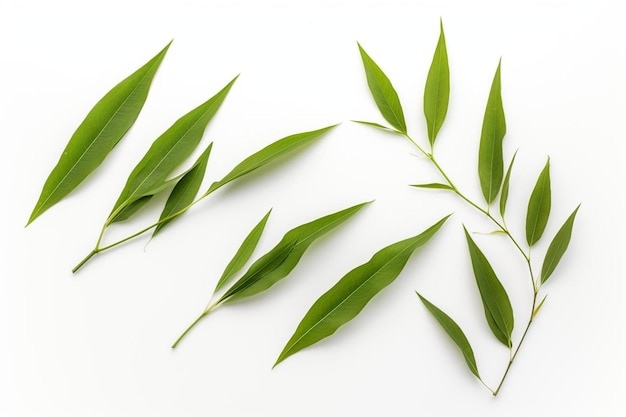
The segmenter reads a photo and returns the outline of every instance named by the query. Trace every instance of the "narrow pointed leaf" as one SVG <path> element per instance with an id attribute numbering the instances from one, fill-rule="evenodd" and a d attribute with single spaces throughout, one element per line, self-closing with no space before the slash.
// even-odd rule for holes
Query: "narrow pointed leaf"
<path id="1" fill-rule="evenodd" d="M 237 77 L 232 80 L 223 89 L 210 99 L 179 119 L 154 142 L 143 158 L 132 171 L 112 211 L 115 212 L 118 208 L 129 204 L 143 195 L 157 184 L 161 184 L 174 169 L 179 165 L 195 150 L 203 135 L 206 127 L 221 105 Z"/>
<path id="2" fill-rule="evenodd" d="M 383 117 L 396 129 L 406 135 L 407 130 L 403 112 L 399 98 L 397 93 L 389 79 L 381 69 L 359 44 L 359 48 L 369 88 L 376 104 Z"/>
<path id="3" fill-rule="evenodd" d="M 500 213 L 503 219 L 505 214 L 509 191 L 509 186 L 511 173 L 517 152 L 517 150 L 513 156 L 507 170 L 502 187 L 500 198 Z"/>
<path id="4" fill-rule="evenodd" d="M 362 203 L 323 217 L 297 227 L 287 232 L 278 244 L 271 250 L 256 261 L 240 279 L 227 290 L 217 303 L 236 301 L 259 293 L 269 288 L 284 278 L 294 269 L 309 246 L 318 238 L 327 233 L 347 220 L 369 203 Z"/>
<path id="5" fill-rule="evenodd" d="M 74 133 L 65 148 L 58 162 L 49 175 L 44 185 L 40 196 L 29 219 L 28 224 L 35 220 L 38 216 L 58 202 L 73 190 L 92 172 L 98 167 L 135 122 L 146 100 L 153 79 L 170 45 L 168 45 L 143 66 L 114 87 L 103 97 L 96 104 L 90 111 Z"/>
<path id="6" fill-rule="evenodd" d="M 443 26 L 441 21 L 440 26 L 440 35 L 428 74 L 424 92 L 424 112 L 427 124 L 429 142 L 432 148 L 438 133 L 445 119 L 448 107 L 450 88 L 449 70 L 448 59 Z"/>
<path id="7" fill-rule="evenodd" d="M 242 243 L 239 249 L 234 256 L 225 269 L 216 286 L 215 291 L 220 289 L 245 265 L 252 255 L 259 241 L 272 210 L 270 209 L 257 225 L 252 229 Z"/>
<path id="8" fill-rule="evenodd" d="M 385 131 L 402 135 L 403 133 L 396 130 L 380 124 L 379 123 L 371 122 L 364 121 L 352 120 L 352 122 L 361 124 L 383 130 Z"/>
<path id="9" fill-rule="evenodd" d="M 180 179 L 176 184 L 170 195 L 160 216 L 160 221 L 170 216 L 180 212 L 191 204 L 196 196 L 203 180 L 210 155 L 212 147 L 212 142 L 199 157 L 193 165 Z M 153 237 L 168 224 L 173 220 L 173 218 L 157 225 L 153 233 Z"/>
<path id="10" fill-rule="evenodd" d="M 498 340 L 508 347 L 511 347 L 511 337 L 514 326 L 514 321 L 513 312 L 509 298 L 505 290 L 487 259 L 472 239 L 465 228 L 465 233 L 475 277 L 484 308 L 487 321 L 490 328 Z"/>
<path id="11" fill-rule="evenodd" d="M 534 321 L 534 319 L 542 307 L 547 297 L 547 295 L 545 295 L 541 302 L 538 305 L 534 310 L 532 314 L 532 318 Z"/>
<path id="12" fill-rule="evenodd" d="M 453 190 L 453 188 L 448 185 L 440 183 L 430 183 L 426 184 L 415 184 L 411 185 L 412 187 L 428 189 L 436 189 Z"/>
<path id="13" fill-rule="evenodd" d="M 500 64 L 499 63 L 493 80 L 483 120 L 479 150 L 478 170 L 481 187 L 484 196 L 487 203 L 491 204 L 496 197 L 501 186 L 503 173 L 503 159 L 502 144 L 504 136 L 506 132 L 506 124 L 501 95 Z"/>
<path id="14" fill-rule="evenodd" d="M 414 251 L 428 242 L 448 218 L 445 217 L 422 233 L 416 236 L 395 243 L 380 250 L 367 262 L 349 272 L 343 277 L 327 292 L 316 301 L 305 315 L 292 336 L 277 359 L 275 366 L 291 355 L 331 335 L 342 326 L 354 318 L 376 294 L 393 282 L 399 275 Z"/>
<path id="15" fill-rule="evenodd" d="M 236 166 L 223 178 L 219 181 L 213 183 L 204 195 L 206 196 L 221 187 L 264 166 L 282 156 L 303 146 L 310 144 L 335 127 L 337 125 L 333 125 L 317 130 L 295 134 L 281 139 L 269 145 L 245 159 Z"/>
<path id="16" fill-rule="evenodd" d="M 556 234 L 548 248 L 543 264 L 541 274 L 541 284 L 545 283 L 552 274 L 568 247 L 571 237 L 575 218 L 580 205 L 579 205 L 568 218 Z"/>
<path id="17" fill-rule="evenodd" d="M 533 190 L 529 201 L 526 222 L 526 238 L 529 245 L 533 246 L 542 236 L 548 221 L 551 207 L 551 193 L 550 178 L 549 167 L 549 158 L 544 168 L 540 174 L 536 184 Z"/>
<path id="18" fill-rule="evenodd" d="M 474 375 L 480 379 L 480 377 L 473 350 L 467 338 L 462 330 L 453 319 L 418 293 L 417 294 L 420 299 L 428 310 L 454 342 L 461 351 L 470 370 Z"/>

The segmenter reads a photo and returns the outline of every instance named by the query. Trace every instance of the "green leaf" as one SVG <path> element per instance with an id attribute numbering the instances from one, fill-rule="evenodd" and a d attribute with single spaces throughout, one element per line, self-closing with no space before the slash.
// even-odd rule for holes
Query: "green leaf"
<path id="1" fill-rule="evenodd" d="M 205 196 L 230 182 L 250 173 L 263 166 L 288 153 L 313 142 L 335 127 L 337 125 L 333 125 L 317 130 L 295 134 L 281 139 L 269 145 L 245 159 L 236 166 L 223 178 L 219 181 L 213 183 L 204 195 Z"/>
<path id="2" fill-rule="evenodd" d="M 199 157 L 189 170 L 183 174 L 176 184 L 170 195 L 160 216 L 160 221 L 174 215 L 178 216 L 177 213 L 182 213 L 194 200 L 197 194 L 203 180 L 210 155 L 212 147 L 212 142 Z M 153 237 L 164 227 L 175 218 L 172 218 L 157 225 L 153 233 Z"/>
<path id="3" fill-rule="evenodd" d="M 464 229 L 475 277 L 485 311 L 485 315 L 489 326 L 497 339 L 508 347 L 512 347 L 511 337 L 514 326 L 514 320 L 513 313 L 509 298 L 505 290 L 487 259 L 472 239 L 466 229 Z"/>
<path id="4" fill-rule="evenodd" d="M 315 240 L 341 224 L 354 215 L 368 203 L 362 203 L 299 226 L 287 232 L 281 240 L 274 248 L 257 260 L 241 278 L 227 290 L 225 294 L 220 298 L 217 304 L 235 301 L 257 294 L 269 288 L 287 276 L 295 267 L 307 249 Z"/>
<path id="5" fill-rule="evenodd" d="M 556 234 L 549 246 L 543 263 L 541 274 L 541 284 L 545 283 L 554 271 L 568 247 L 570 241 L 575 218 L 580 205 L 579 204 Z"/>
<path id="6" fill-rule="evenodd" d="M 433 148 L 436 137 L 445 119 L 448 107 L 450 88 L 450 81 L 448 59 L 443 26 L 440 20 L 440 35 L 428 74 L 424 92 L 424 112 L 427 124 L 429 142 Z"/>
<path id="7" fill-rule="evenodd" d="M 396 130 L 380 124 L 378 123 L 364 121 L 352 120 L 352 122 L 361 124 L 380 129 L 385 131 L 402 135 L 403 133 Z"/>
<path id="8" fill-rule="evenodd" d="M 291 355 L 333 334 L 337 329 L 356 317 L 359 313 L 372 298 L 396 279 L 408 261 L 412 253 L 419 247 L 424 245 L 439 229 L 447 219 L 448 215 L 419 235 L 395 243 L 386 247 L 379 251 L 367 262 L 349 272 L 343 277 L 327 292 L 317 300 L 303 318 L 292 336 L 277 359 L 275 366 Z"/>
<path id="9" fill-rule="evenodd" d="M 131 173 L 122 192 L 113 208 L 111 218 L 115 218 L 115 213 L 120 209 L 145 195 L 146 191 L 164 182 L 167 176 L 193 152 L 199 143 L 204 133 L 206 127 L 221 105 L 237 77 L 232 80 L 223 89 L 210 99 L 179 119 L 154 142 L 143 158 L 137 165 Z"/>
<path id="10" fill-rule="evenodd" d="M 540 174 L 536 184 L 533 190 L 529 201 L 526 219 L 526 238 L 529 246 L 533 246 L 541 237 L 545 229 L 551 209 L 551 194 L 549 166 L 549 158 L 544 168 Z"/>
<path id="11" fill-rule="evenodd" d="M 531 319 L 534 320 L 534 319 L 542 307 L 547 297 L 547 295 L 545 295 L 542 300 L 534 310 L 533 310 Z"/>
<path id="12" fill-rule="evenodd" d="M 513 156 L 507 170 L 502 187 L 500 198 L 500 213 L 502 218 L 504 218 L 509 191 L 510 176 L 514 162 L 516 157 L 517 151 L 516 151 Z"/>
<path id="13" fill-rule="evenodd" d="M 426 184 L 415 184 L 411 185 L 412 187 L 428 189 L 436 189 L 453 190 L 453 188 L 448 185 L 440 183 L 430 183 Z"/>
<path id="14" fill-rule="evenodd" d="M 38 216 L 58 202 L 73 190 L 92 172 L 102 163 L 105 158 L 135 122 L 146 100 L 153 79 L 171 43 L 167 46 L 143 66 L 114 87 L 103 97 L 96 104 L 90 111 L 74 133 L 65 148 L 58 162 L 49 175 L 44 185 L 40 196 L 29 219 L 28 224 L 35 220 Z"/>
<path id="15" fill-rule="evenodd" d="M 418 293 L 417 294 L 427 309 L 435 318 L 461 351 L 470 370 L 476 377 L 480 378 L 473 350 L 467 338 L 462 330 L 453 319 Z"/>
<path id="16" fill-rule="evenodd" d="M 404 116 L 400 101 L 397 93 L 387 76 L 365 51 L 359 43 L 358 45 L 363 63 L 368 85 L 375 102 L 382 115 L 392 126 L 403 134 L 407 133 Z"/>
<path id="17" fill-rule="evenodd" d="M 246 263 L 249 260 L 258 244 L 259 241 L 272 210 L 270 209 L 257 225 L 253 228 L 244 240 L 236 253 L 225 269 L 216 286 L 215 291 L 217 291 L 223 287 Z"/>
<path id="18" fill-rule="evenodd" d="M 503 170 L 502 142 L 506 131 L 506 126 L 501 94 L 501 88 L 500 73 L 501 65 L 499 63 L 493 80 L 485 112 L 482 128 L 479 150 L 478 170 L 481 187 L 484 196 L 487 203 L 491 204 L 497 195 L 502 182 Z"/>

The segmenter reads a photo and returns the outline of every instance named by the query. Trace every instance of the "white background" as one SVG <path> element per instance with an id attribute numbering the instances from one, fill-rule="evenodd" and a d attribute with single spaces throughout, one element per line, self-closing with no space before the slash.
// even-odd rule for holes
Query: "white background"
<path id="1" fill-rule="evenodd" d="M 339 416 L 354 415 L 435 416 L 625 416 L 624 327 L 624 118 L 626 105 L 624 13 L 609 1 L 504 2 L 500 1 L 165 1 L 53 2 L 0 0 L 0 168 L 4 184 L 1 212 L 0 293 L 0 416 Z M 475 232 L 489 232 L 493 227 L 451 194 L 409 188 L 407 184 L 440 180 L 432 167 L 403 139 L 351 123 L 351 118 L 383 122 L 367 89 L 356 44 L 360 42 L 391 78 L 402 100 L 410 132 L 422 144 L 426 143 L 422 104 L 423 86 L 443 17 L 451 66 L 451 99 L 447 119 L 439 135 L 435 153 L 464 192 L 480 200 L 475 163 L 483 112 L 494 69 L 502 56 L 502 89 L 508 129 L 504 144 L 506 160 L 519 148 L 509 202 L 509 226 L 522 241 L 527 198 L 548 154 L 552 161 L 553 212 L 544 238 L 533 252 L 537 269 L 551 237 L 577 204 L 582 202 L 569 251 L 544 290 L 550 295 L 522 348 L 500 395 L 495 398 L 467 371 L 462 357 L 414 295 L 417 289 L 456 319 L 471 340 L 485 381 L 495 387 L 509 355 L 493 337 L 485 323 L 462 232 L 462 223 Z M 145 237 L 96 257 L 75 276 L 69 270 L 89 251 L 130 170 L 157 136 L 174 120 L 215 93 L 237 73 L 242 74 L 206 134 L 204 143 L 215 141 L 205 183 L 221 177 L 245 156 L 284 136 L 341 122 L 340 126 L 311 147 L 209 197 L 147 245 Z M 75 128 L 100 96 L 175 38 L 154 81 L 149 98 L 136 124 L 96 173 L 67 198 L 24 229 L 44 181 Z M 218 310 L 193 330 L 175 352 L 168 347 L 203 308 L 216 281 L 247 232 L 270 207 L 275 208 L 255 257 L 272 247 L 288 228 L 371 198 L 377 201 L 311 247 L 291 276 L 262 295 Z M 275 359 L 310 304 L 346 273 L 385 245 L 416 234 L 450 211 L 455 214 L 427 247 L 415 254 L 397 281 L 375 298 L 358 317 L 327 340 L 292 357 L 271 371 Z M 532 296 L 522 260 L 505 238 L 475 234 L 474 238 L 488 255 L 510 295 L 516 315 L 515 341 L 520 338 Z M 158 216 L 157 208 L 107 235 L 112 241 Z"/>

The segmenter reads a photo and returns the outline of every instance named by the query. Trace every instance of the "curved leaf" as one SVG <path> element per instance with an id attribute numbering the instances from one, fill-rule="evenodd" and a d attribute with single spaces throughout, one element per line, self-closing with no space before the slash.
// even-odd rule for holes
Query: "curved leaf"
<path id="1" fill-rule="evenodd" d="M 512 347 L 511 337 L 514 326 L 514 321 L 513 312 L 508 295 L 485 256 L 472 239 L 466 229 L 464 229 L 475 277 L 485 311 L 485 315 L 489 326 L 496 338 L 508 347 Z"/>
<path id="2" fill-rule="evenodd" d="M 504 218 L 509 191 L 510 176 L 512 169 L 517 154 L 517 150 L 513 156 L 507 170 L 502 187 L 500 198 L 500 213 L 502 218 Z"/>
<path id="3" fill-rule="evenodd" d="M 448 107 L 450 88 L 449 67 L 443 25 L 440 20 L 440 35 L 428 74 L 424 92 L 424 112 L 427 124 L 429 142 L 433 148 L 436 137 L 445 119 Z"/>
<path id="4" fill-rule="evenodd" d="M 400 132 L 392 128 L 373 122 L 362 121 L 356 120 L 352 120 L 352 122 L 356 123 L 361 124 L 383 130 L 389 132 L 398 134 L 402 134 L 402 132 Z"/>
<path id="5" fill-rule="evenodd" d="M 407 130 L 403 112 L 399 98 L 397 93 L 387 76 L 365 51 L 360 44 L 358 44 L 369 88 L 376 104 L 383 117 L 396 129 L 406 135 Z"/>
<path id="6" fill-rule="evenodd" d="M 424 245 L 439 229 L 447 219 L 447 216 L 421 234 L 395 243 L 380 250 L 367 262 L 349 272 L 343 277 L 327 292 L 316 301 L 303 318 L 292 336 L 277 359 L 275 366 L 291 355 L 333 334 L 337 329 L 357 316 L 369 301 L 377 294 L 396 279 L 408 261 L 412 253 L 419 247 Z"/>
<path id="7" fill-rule="evenodd" d="M 499 63 L 493 80 L 487 104 L 483 121 L 479 151 L 478 170 L 481 187 L 484 196 L 487 203 L 491 204 L 497 195 L 502 182 L 503 170 L 502 142 L 506 131 L 506 126 L 501 94 L 500 70 L 501 66 Z"/>
<path id="8" fill-rule="evenodd" d="M 64 150 L 58 162 L 49 175 L 44 185 L 40 196 L 27 223 L 29 224 L 45 211 L 58 202 L 73 190 L 92 172 L 97 168 L 135 122 L 146 100 L 153 79 L 171 43 L 143 66 L 114 87 L 96 103 L 76 130 Z"/>
<path id="9" fill-rule="evenodd" d="M 411 185 L 412 187 L 428 189 L 439 189 L 448 190 L 452 190 L 454 189 L 450 186 L 446 184 L 438 183 L 430 183 L 426 184 L 415 184 Z"/>
<path id="10" fill-rule="evenodd" d="M 567 249 L 570 241 L 575 218 L 580 205 L 579 204 L 556 234 L 547 250 L 543 264 L 541 274 L 541 283 L 544 284 L 551 275 Z"/>
<path id="11" fill-rule="evenodd" d="M 551 207 L 551 194 L 549 166 L 549 158 L 544 168 L 540 174 L 536 184 L 533 190 L 529 201 L 526 222 L 526 238 L 529 246 L 533 246 L 541 237 L 545 229 L 548 219 Z"/>
<path id="12" fill-rule="evenodd" d="M 431 303 L 425 298 L 418 293 L 417 294 L 427 309 L 434 317 L 454 342 L 461 351 L 470 370 L 474 375 L 480 379 L 480 377 L 473 350 L 467 338 L 462 330 L 454 320 L 441 310 Z"/>

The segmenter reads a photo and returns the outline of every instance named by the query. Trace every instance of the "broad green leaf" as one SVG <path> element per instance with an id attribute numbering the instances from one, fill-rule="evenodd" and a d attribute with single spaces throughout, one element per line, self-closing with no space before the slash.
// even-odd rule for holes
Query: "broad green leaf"
<path id="1" fill-rule="evenodd" d="M 526 238 L 529 246 L 533 246 L 541 237 L 545 229 L 548 219 L 551 207 L 551 194 L 549 166 L 549 158 L 544 168 L 540 174 L 536 184 L 533 190 L 529 201 L 526 219 Z"/>
<path id="2" fill-rule="evenodd" d="M 507 170 L 502 187 L 500 198 L 500 213 L 503 219 L 504 218 L 509 191 L 510 176 L 517 152 L 517 150 L 513 156 Z"/>
<path id="3" fill-rule="evenodd" d="M 544 284 L 551 275 L 566 251 L 570 241 L 575 218 L 580 205 L 579 204 L 556 234 L 549 246 L 543 263 L 541 274 L 541 283 Z"/>
<path id="4" fill-rule="evenodd" d="M 278 244 L 267 253 L 257 260 L 241 278 L 227 290 L 225 294 L 219 299 L 218 303 L 236 301 L 256 294 L 266 290 L 287 276 L 295 267 L 309 246 L 315 240 L 341 224 L 352 216 L 369 203 L 362 203 L 299 226 L 287 232 Z"/>
<path id="5" fill-rule="evenodd" d="M 464 229 L 475 277 L 485 311 L 485 315 L 489 326 L 497 339 L 508 347 L 512 347 L 511 337 L 514 326 L 514 321 L 513 312 L 508 295 L 505 290 L 487 259 L 472 239 L 466 229 Z"/>
<path id="6" fill-rule="evenodd" d="M 221 105 L 237 77 L 232 80 L 223 89 L 210 99 L 179 119 L 154 142 L 143 158 L 137 165 L 131 173 L 126 184 L 112 210 L 113 215 L 119 208 L 129 204 L 146 194 L 146 191 L 164 182 L 168 175 L 192 153 L 200 142 L 206 127 Z"/>
<path id="7" fill-rule="evenodd" d="M 223 287 L 246 263 L 249 260 L 258 244 L 259 241 L 272 210 L 270 209 L 257 225 L 253 228 L 244 240 L 238 250 L 225 269 L 216 286 L 215 291 L 217 291 Z"/>
<path id="8" fill-rule="evenodd" d="M 440 183 L 430 183 L 426 184 L 415 184 L 411 185 L 412 187 L 428 189 L 436 189 L 453 190 L 453 188 L 448 185 Z"/>
<path id="9" fill-rule="evenodd" d="M 505 117 L 501 98 L 500 63 L 499 63 L 493 80 L 484 116 L 479 149 L 478 171 L 482 191 L 487 203 L 491 204 L 496 197 L 501 186 L 503 173 L 503 160 L 502 143 L 506 130 Z"/>
<path id="10" fill-rule="evenodd" d="M 448 107 L 450 89 L 449 66 L 443 25 L 440 21 L 440 35 L 428 74 L 424 92 L 424 112 L 427 124 L 429 142 L 433 148 L 436 137 L 445 119 Z"/>
<path id="11" fill-rule="evenodd" d="M 65 148 L 58 162 L 49 175 L 44 185 L 40 196 L 29 219 L 28 224 L 35 220 L 38 216 L 58 202 L 73 190 L 92 172 L 102 163 L 105 158 L 135 122 L 146 100 L 153 79 L 171 43 L 143 66 L 114 87 L 103 97 L 96 104 L 90 111 L 74 133 Z"/>
<path id="12" fill-rule="evenodd" d="M 188 207 L 194 200 L 197 194 L 203 180 L 210 155 L 212 147 L 212 142 L 199 157 L 193 165 L 180 179 L 176 184 L 170 195 L 160 216 L 160 221 L 170 216 L 175 215 Z M 174 219 L 172 218 L 157 225 L 153 233 L 153 237 L 164 227 Z"/>
<path id="13" fill-rule="evenodd" d="M 358 44 L 369 88 L 376 104 L 383 117 L 396 129 L 406 135 L 407 130 L 403 112 L 399 98 L 397 93 L 387 76 L 365 51 L 360 44 Z"/>
<path id="14" fill-rule="evenodd" d="M 445 217 L 422 233 L 416 236 L 395 243 L 380 250 L 367 262 L 350 271 L 343 277 L 327 292 L 316 301 L 305 315 L 292 336 L 277 359 L 275 366 L 291 355 L 333 334 L 337 329 L 356 317 L 359 313 L 372 298 L 396 279 L 408 261 L 412 253 L 419 247 L 424 245 L 439 229 L 448 218 Z"/>
<path id="15" fill-rule="evenodd" d="M 396 130 L 380 124 L 379 123 L 371 122 L 364 121 L 352 120 L 352 122 L 361 124 L 380 129 L 385 131 L 402 135 L 403 133 Z"/>
<path id="16" fill-rule="evenodd" d="M 250 156 L 245 159 L 236 166 L 223 178 L 219 181 L 213 183 L 204 195 L 205 196 L 230 182 L 250 173 L 284 155 L 301 147 L 311 143 L 336 126 L 334 125 L 313 131 L 300 133 L 289 136 L 276 141 Z"/>
<path id="17" fill-rule="evenodd" d="M 480 379 L 480 377 L 473 350 L 467 338 L 462 330 L 454 320 L 441 310 L 418 293 L 417 294 L 427 309 L 435 318 L 461 351 L 470 370 L 474 375 Z"/>

